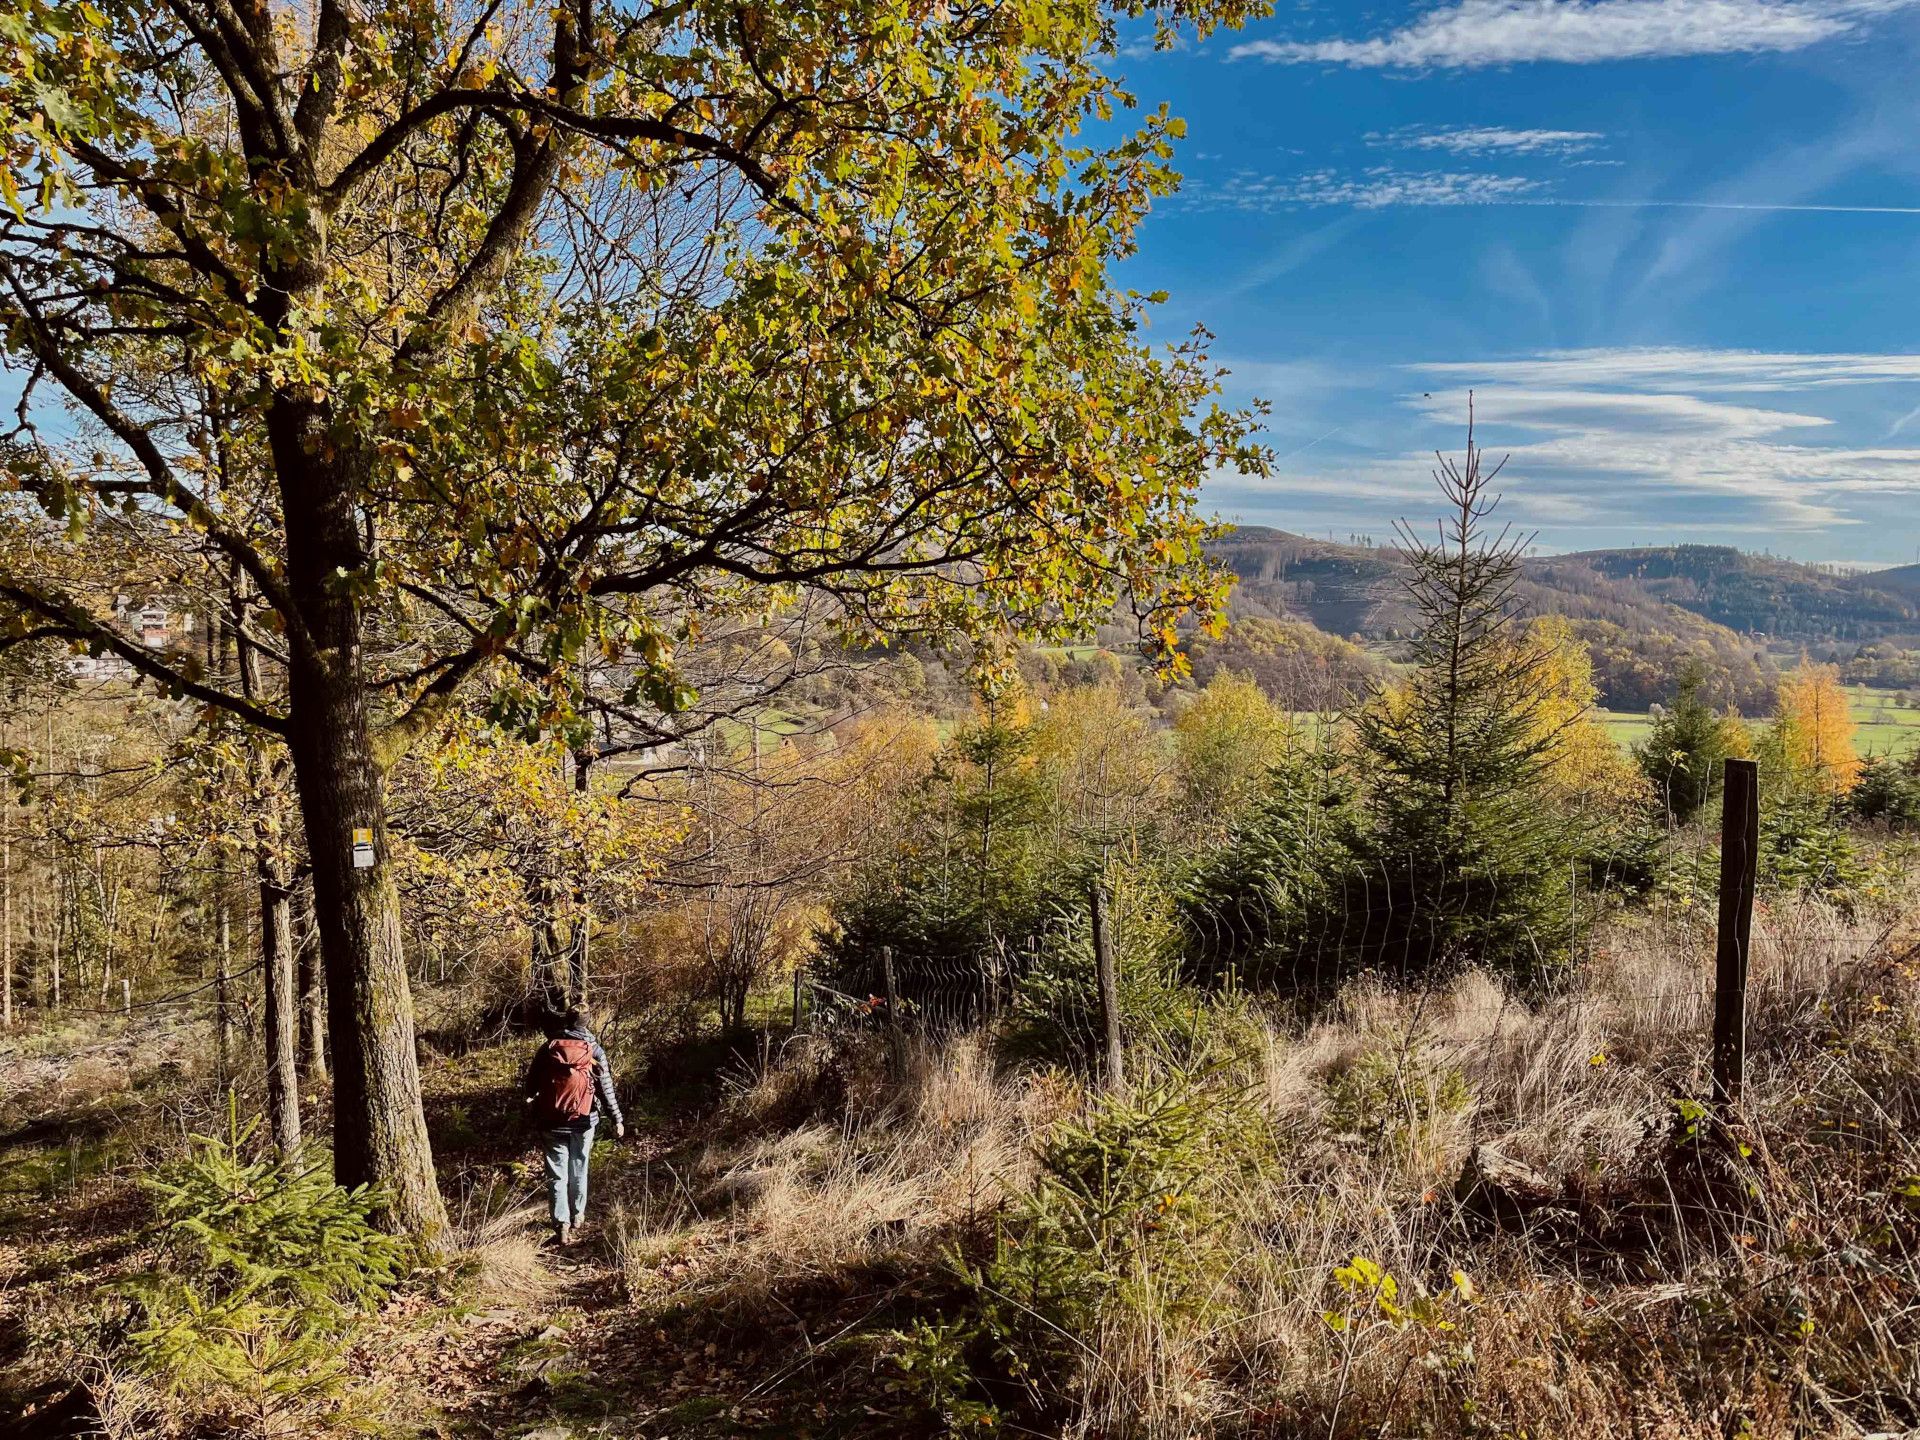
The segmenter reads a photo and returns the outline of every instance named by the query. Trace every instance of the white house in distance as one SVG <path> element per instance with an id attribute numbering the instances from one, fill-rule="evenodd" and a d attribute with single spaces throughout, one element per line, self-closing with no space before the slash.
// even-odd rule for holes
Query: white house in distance
<path id="1" fill-rule="evenodd" d="M 191 637 L 194 632 L 194 618 L 191 613 L 171 611 L 163 598 L 154 597 L 135 598 L 122 595 L 115 597 L 113 618 L 117 629 L 137 636 L 144 647 L 153 650 L 164 650 Z M 120 656 L 110 653 L 94 656 L 83 653 L 69 656 L 67 670 L 77 678 L 92 680 L 114 680 L 131 678 L 133 667 Z"/>

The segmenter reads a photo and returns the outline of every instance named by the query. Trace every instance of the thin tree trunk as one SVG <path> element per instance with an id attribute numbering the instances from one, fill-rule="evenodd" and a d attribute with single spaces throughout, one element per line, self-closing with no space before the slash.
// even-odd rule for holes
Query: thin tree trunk
<path id="1" fill-rule="evenodd" d="M 232 927 L 233 877 L 229 859 L 223 851 L 216 864 L 215 1030 L 220 1084 L 224 1088 L 232 1084 L 234 1071 L 234 1033 L 232 984 Z M 217 612 L 209 607 L 204 643 L 209 673 L 217 677 L 226 676 L 229 657 L 226 628 Z"/>
<path id="2" fill-rule="evenodd" d="M 228 866 L 223 856 L 216 870 L 215 1017 L 218 1072 L 222 1089 L 232 1082 L 231 967 L 231 910 Z"/>
<path id="3" fill-rule="evenodd" d="M 11 1029 L 13 1025 L 13 982 L 14 978 L 13 943 L 12 800 L 11 796 L 0 793 L 0 1028 Z"/>
<path id="4" fill-rule="evenodd" d="M 102 970 L 102 991 L 101 1004 L 103 1008 L 109 1003 L 111 984 L 116 956 L 116 939 L 124 880 L 116 866 L 112 881 L 107 890 L 104 921 L 104 952 Z"/>
<path id="5" fill-rule="evenodd" d="M 580 917 L 574 924 L 567 951 L 569 1003 L 576 1006 L 584 1005 L 589 979 L 589 958 L 591 911 L 583 907 Z"/>
<path id="6" fill-rule="evenodd" d="M 42 990 L 42 959 L 37 938 L 44 932 L 41 920 L 40 888 L 31 874 L 23 890 L 25 911 L 24 920 L 24 943 L 21 951 L 22 985 L 25 1002 L 30 1005 L 39 1006 Z"/>
<path id="7" fill-rule="evenodd" d="M 532 897 L 538 918 L 533 925 L 530 961 L 530 988 L 547 1011 L 557 1013 L 567 1008 L 570 989 L 565 971 L 569 968 L 568 946 L 563 943 L 558 926 L 553 917 L 554 886 L 542 878 L 534 883 Z"/>
<path id="8" fill-rule="evenodd" d="M 256 816 L 253 855 L 259 911 L 259 945 L 267 1109 L 271 1135 L 282 1156 L 294 1155 L 301 1143 L 298 1070 L 300 1025 L 291 880 L 286 860 L 275 850 L 276 836 L 286 829 L 278 795 L 283 771 L 258 736 L 247 752 L 246 768 L 250 789 L 263 798 L 264 809 Z M 249 700 L 258 700 L 263 690 L 256 651 L 238 622 L 231 628 L 242 689 Z M 231 576 L 236 620 L 245 613 L 245 598 L 237 568 Z"/>
<path id="9" fill-rule="evenodd" d="M 263 846 L 255 852 L 259 893 L 267 1105 L 270 1129 L 276 1146 L 284 1156 L 297 1151 L 301 1138 L 297 1065 L 298 1019 L 291 898 L 283 867 Z"/>
<path id="10" fill-rule="evenodd" d="M 58 853 L 56 849 L 51 882 L 54 891 L 51 897 L 52 923 L 50 987 L 50 1010 L 57 1012 L 61 1005 L 63 939 L 67 922 L 65 888 Z"/>
<path id="11" fill-rule="evenodd" d="M 536 916 L 532 932 L 529 977 L 530 989 L 550 1015 L 567 1009 L 571 992 L 569 944 L 563 941 L 555 915 L 557 888 L 551 879 L 540 877 L 533 882 L 530 896 Z"/>
<path id="12" fill-rule="evenodd" d="M 65 893 L 60 848 L 50 823 L 48 828 L 49 880 L 49 922 L 51 951 L 49 976 L 48 1009 L 57 1012 L 61 1003 L 62 941 L 66 923 Z M 52 713 L 50 709 L 47 718 L 47 769 L 50 775 L 57 769 Z"/>
<path id="13" fill-rule="evenodd" d="M 592 913 L 591 898 L 584 879 L 577 895 L 580 909 L 569 940 L 567 959 L 568 973 L 568 999 L 571 1006 L 585 1005 L 590 973 L 590 938 Z M 581 749 L 573 753 L 574 770 L 573 779 L 575 791 L 583 795 L 589 792 L 591 767 L 594 757 L 591 751 Z"/>
<path id="14" fill-rule="evenodd" d="M 300 992 L 301 1026 L 301 1060 L 304 1081 L 309 1088 L 324 1084 L 327 1078 L 324 972 L 321 964 L 310 887 L 299 891 L 296 950 Z"/>

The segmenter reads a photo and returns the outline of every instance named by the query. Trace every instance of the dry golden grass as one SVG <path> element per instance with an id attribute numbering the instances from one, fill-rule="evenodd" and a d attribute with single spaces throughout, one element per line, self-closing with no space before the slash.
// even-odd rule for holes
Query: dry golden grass
<path id="1" fill-rule="evenodd" d="M 1280 1158 L 1253 1183 L 1231 1188 L 1212 1218 L 1224 1255 L 1204 1304 L 1160 1302 L 1150 1264 L 1074 1343 L 1074 1373 L 1053 1386 L 1077 1397 L 1072 1413 L 1047 1417 L 1042 1432 L 1089 1436 L 1328 1435 L 1695 1437 L 1895 1434 L 1920 1421 L 1920 1259 L 1912 1251 L 1914 1211 L 1885 1187 L 1920 1171 L 1914 1138 L 1920 1117 L 1920 997 L 1911 968 L 1892 963 L 1889 925 L 1810 903 L 1768 909 L 1757 923 L 1751 994 L 1750 1089 L 1724 1162 L 1691 1160 L 1677 1103 L 1706 1093 L 1712 946 L 1695 921 L 1640 918 L 1600 938 L 1577 986 L 1532 1006 L 1477 973 L 1422 994 L 1359 984 L 1304 1031 L 1267 1027 L 1223 1084 L 1257 1096 Z M 772 1066 L 734 1097 L 732 1135 L 627 1211 L 618 1230 L 628 1285 L 637 1297 L 738 1294 L 890 1258 L 937 1265 L 941 1245 L 1033 1180 L 1035 1139 L 1088 1098 L 1058 1073 L 998 1069 L 980 1038 L 911 1045 L 894 1071 L 878 1044 L 832 1056 L 821 1042 Z M 1482 1143 L 1567 1184 L 1567 1205 L 1512 1233 L 1471 1226 L 1453 1196 L 1453 1180 Z M 1359 1255 L 1395 1278 L 1396 1311 L 1339 1274 Z M 826 1093 L 841 1103 L 793 1123 L 803 1097 Z M 1714 1165 L 1727 1171 L 1720 1189 L 1700 1189 Z"/>
<path id="2" fill-rule="evenodd" d="M 616 1254 L 631 1294 L 644 1297 L 674 1290 L 751 1292 L 764 1287 L 819 1276 L 889 1256 L 932 1257 L 945 1237 L 978 1221 L 1030 1175 L 1034 1137 L 1080 1094 L 1054 1076 L 997 1077 L 987 1045 L 978 1036 L 939 1046 L 906 1039 L 895 1071 L 863 1052 L 850 1059 L 858 1072 L 844 1082 L 848 1110 L 833 1123 L 818 1121 L 711 1144 L 686 1173 L 671 1172 L 619 1206 L 612 1225 Z M 757 1116 L 789 1111 L 794 1071 L 816 1079 L 824 1057 L 810 1053 L 771 1070 L 736 1097 L 733 1119 L 755 1133 Z"/>
<path id="3" fill-rule="evenodd" d="M 539 1206 L 528 1206 L 490 1213 L 483 1208 L 478 1213 L 461 1216 L 455 1223 L 449 1257 L 473 1299 L 483 1304 L 535 1309 L 556 1290 L 556 1279 L 543 1260 L 541 1248 L 547 1233 L 546 1212 Z"/>

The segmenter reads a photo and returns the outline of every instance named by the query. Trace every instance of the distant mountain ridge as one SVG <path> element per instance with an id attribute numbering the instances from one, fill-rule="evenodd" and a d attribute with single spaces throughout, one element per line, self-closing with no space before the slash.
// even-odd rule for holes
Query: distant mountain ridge
<path id="1" fill-rule="evenodd" d="M 1598 550 L 1527 559 L 1523 602 L 1530 612 L 1606 621 L 1630 628 L 1686 627 L 1677 610 L 1741 636 L 1797 642 L 1857 643 L 1912 634 L 1920 644 L 1920 565 L 1842 576 L 1809 565 L 1723 546 L 1687 545 Z M 1378 641 L 1403 638 L 1414 619 L 1398 584 L 1402 563 L 1397 547 L 1345 545 L 1261 526 L 1244 526 L 1215 543 L 1214 553 L 1239 576 L 1243 600 L 1259 608 L 1297 615 L 1334 634 Z"/>
<path id="2" fill-rule="evenodd" d="M 1900 571 L 1839 574 L 1782 558 L 1755 555 L 1724 546 L 1679 545 L 1585 552 L 1546 558 L 1530 565 L 1530 569 L 1561 571 L 1570 566 L 1584 566 L 1609 578 L 1632 583 L 1656 599 L 1684 608 L 1740 633 L 1809 641 L 1866 641 L 1920 628 L 1920 573 L 1903 595 Z"/>
<path id="3" fill-rule="evenodd" d="M 1675 545 L 1533 557 L 1526 560 L 1518 596 L 1524 615 L 1564 615 L 1591 651 L 1605 704 L 1634 710 L 1670 696 L 1676 677 L 1690 660 L 1705 665 L 1716 700 L 1755 715 L 1771 708 L 1778 672 L 1769 651 L 1805 647 L 1844 655 L 1859 645 L 1879 642 L 1920 649 L 1920 566 L 1842 576 L 1805 564 L 1713 545 Z M 1264 527 L 1246 525 L 1216 541 L 1212 552 L 1238 576 L 1233 607 L 1236 616 L 1301 620 L 1338 637 L 1389 647 L 1412 636 L 1418 619 L 1400 584 L 1406 566 L 1398 547 L 1343 544 Z"/>
<path id="4" fill-rule="evenodd" d="M 1871 572 L 1858 577 L 1861 582 L 1890 595 L 1905 596 L 1920 604 L 1920 563 Z"/>

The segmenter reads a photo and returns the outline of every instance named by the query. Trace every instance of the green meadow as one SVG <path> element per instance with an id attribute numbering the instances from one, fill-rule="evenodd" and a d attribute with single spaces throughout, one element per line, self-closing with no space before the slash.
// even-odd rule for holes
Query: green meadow
<path id="1" fill-rule="evenodd" d="M 1902 692 L 1872 687 L 1848 686 L 1850 715 L 1855 724 L 1855 746 L 1861 755 L 1889 754 L 1908 755 L 1920 749 L 1920 710 L 1897 703 Z M 1598 713 L 1602 724 L 1616 742 L 1627 748 L 1645 738 L 1653 721 L 1648 714 L 1605 710 Z"/>

